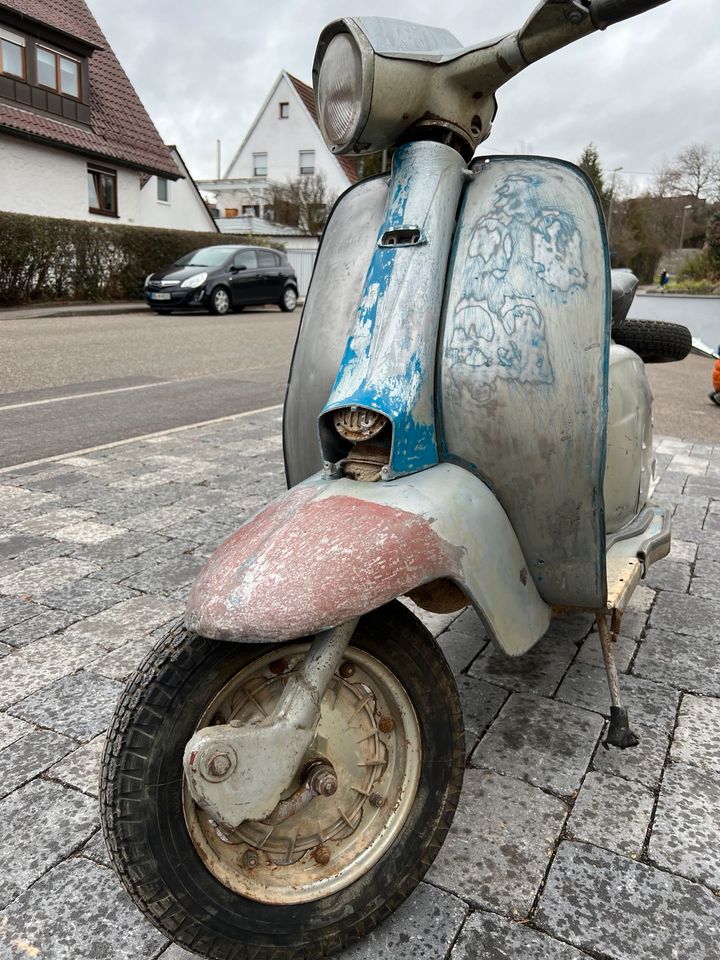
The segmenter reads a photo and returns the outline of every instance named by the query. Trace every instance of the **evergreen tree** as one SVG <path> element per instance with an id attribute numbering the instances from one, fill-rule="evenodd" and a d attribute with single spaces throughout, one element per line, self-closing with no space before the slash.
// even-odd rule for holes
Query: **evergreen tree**
<path id="1" fill-rule="evenodd" d="M 597 149 L 591 141 L 584 150 L 579 160 L 578 165 L 587 175 L 593 183 L 600 198 L 603 209 L 607 217 L 611 193 L 610 189 L 606 187 Z"/>

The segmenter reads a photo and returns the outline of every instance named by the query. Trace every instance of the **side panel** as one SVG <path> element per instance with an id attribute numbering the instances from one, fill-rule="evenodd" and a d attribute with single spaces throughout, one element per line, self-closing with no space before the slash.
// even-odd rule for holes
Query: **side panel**
<path id="1" fill-rule="evenodd" d="M 322 468 L 317 423 L 318 417 L 327 401 L 336 378 L 355 319 L 356 310 L 361 297 L 368 265 L 372 260 L 387 198 L 387 177 L 379 177 L 364 181 L 347 191 L 337 203 L 326 226 L 303 311 L 290 374 L 284 414 L 284 453 L 288 482 L 291 487 Z"/>
<path id="2" fill-rule="evenodd" d="M 448 279 L 440 348 L 440 417 L 444 458 L 465 464 L 485 480 L 498 497 L 511 520 L 539 593 L 547 603 L 598 608 L 606 603 L 603 485 L 606 440 L 608 356 L 610 317 L 609 278 L 604 230 L 594 190 L 577 168 L 555 160 L 499 157 L 474 162 L 475 178 L 467 187 L 461 210 Z"/>

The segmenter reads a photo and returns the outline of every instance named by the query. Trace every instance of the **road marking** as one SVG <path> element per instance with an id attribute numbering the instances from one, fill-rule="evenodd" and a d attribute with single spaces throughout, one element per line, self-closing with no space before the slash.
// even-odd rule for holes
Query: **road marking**
<path id="1" fill-rule="evenodd" d="M 74 400 L 105 395 L 146 389 L 184 381 L 167 380 L 169 381 L 159 381 L 155 383 L 136 385 L 123 388 L 114 388 L 57 397 L 6 405 L 0 405 L 0 414 L 4 411 L 64 401 Z"/>
<path id="2" fill-rule="evenodd" d="M 192 423 L 147 434 L 130 437 L 125 439 L 67 452 L 49 457 L 20 463 L 0 468 L 0 474 L 8 473 L 22 468 L 60 461 L 67 458 L 83 455 L 98 451 L 122 446 L 130 443 L 159 437 L 184 431 L 190 429 L 237 419 L 278 409 L 282 409 L 283 404 L 275 404 L 261 408 L 258 408 L 240 413 Z"/>

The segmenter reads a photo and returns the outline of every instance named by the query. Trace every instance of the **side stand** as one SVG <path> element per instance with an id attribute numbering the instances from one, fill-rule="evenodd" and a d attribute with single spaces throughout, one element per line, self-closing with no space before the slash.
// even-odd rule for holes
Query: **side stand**
<path id="1" fill-rule="evenodd" d="M 602 745 L 607 749 L 612 746 L 624 749 L 638 745 L 640 739 L 629 729 L 628 711 L 621 703 L 619 681 L 614 655 L 614 645 L 619 631 L 620 615 L 617 611 L 613 611 L 611 629 L 608 629 L 606 611 L 600 611 L 595 615 L 602 649 L 611 697 L 610 720 L 607 736 Z"/>

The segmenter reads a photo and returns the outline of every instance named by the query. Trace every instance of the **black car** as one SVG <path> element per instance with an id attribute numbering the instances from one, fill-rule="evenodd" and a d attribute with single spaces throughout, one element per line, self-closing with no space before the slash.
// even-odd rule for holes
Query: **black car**
<path id="1" fill-rule="evenodd" d="M 145 281 L 145 292 L 148 305 L 159 314 L 167 314 L 177 310 L 208 308 L 212 314 L 222 315 L 252 304 L 277 304 L 283 311 L 293 311 L 297 301 L 297 279 L 294 271 L 282 253 L 267 248 L 236 245 L 215 245 L 191 251 L 167 268 L 149 275 Z"/>

